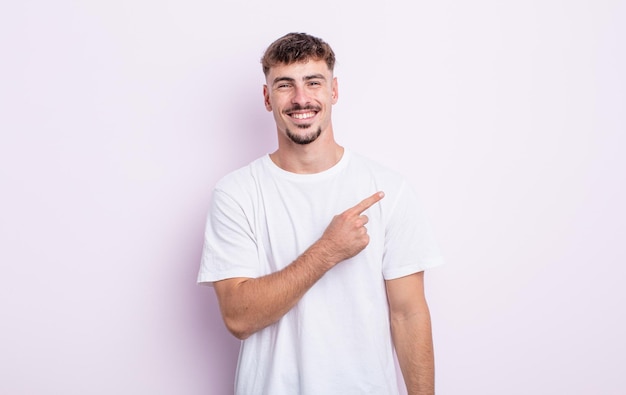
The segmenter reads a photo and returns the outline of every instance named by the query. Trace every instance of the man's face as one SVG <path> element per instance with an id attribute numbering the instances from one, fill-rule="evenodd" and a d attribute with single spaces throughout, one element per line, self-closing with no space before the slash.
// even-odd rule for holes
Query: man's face
<path id="1" fill-rule="evenodd" d="M 305 63 L 299 62 L 293 64 L 273 66 L 266 77 L 264 88 L 265 105 L 268 111 L 273 112 L 278 132 L 296 144 L 308 144 L 314 141 L 327 129 L 331 127 L 331 106 L 337 102 L 337 82 L 323 60 L 315 61 L 311 60 Z"/>

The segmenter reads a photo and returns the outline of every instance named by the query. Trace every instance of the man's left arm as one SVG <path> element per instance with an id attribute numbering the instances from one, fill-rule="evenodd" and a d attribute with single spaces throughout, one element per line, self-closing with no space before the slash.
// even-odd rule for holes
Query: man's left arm
<path id="1" fill-rule="evenodd" d="M 419 272 L 403 277 L 386 281 L 386 286 L 390 311 L 390 321 L 393 340 L 399 363 L 407 389 L 409 395 L 434 395 L 434 355 L 430 314 L 424 291 L 424 272 Z"/>

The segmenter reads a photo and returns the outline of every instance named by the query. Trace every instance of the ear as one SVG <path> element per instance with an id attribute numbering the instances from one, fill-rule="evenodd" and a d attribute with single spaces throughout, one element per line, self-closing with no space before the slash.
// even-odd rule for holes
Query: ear
<path id="1" fill-rule="evenodd" d="M 332 83 L 332 104 L 336 104 L 338 100 L 338 84 L 337 79 L 338 78 L 334 77 Z"/>
<path id="2" fill-rule="evenodd" d="M 267 110 L 271 112 L 272 111 L 272 107 L 270 101 L 269 94 L 269 90 L 266 84 L 265 86 L 264 84 L 263 89 L 264 103 Z"/>

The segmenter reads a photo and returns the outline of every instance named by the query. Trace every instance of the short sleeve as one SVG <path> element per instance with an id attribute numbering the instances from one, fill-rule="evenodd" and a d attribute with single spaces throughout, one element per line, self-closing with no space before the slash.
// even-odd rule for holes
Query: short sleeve
<path id="1" fill-rule="evenodd" d="M 385 247 L 383 261 L 383 276 L 387 280 L 401 277 L 428 269 L 443 264 L 443 260 L 429 221 L 422 206 L 413 189 L 404 182 L 398 192 L 390 212 L 385 231 Z"/>
<path id="2" fill-rule="evenodd" d="M 205 228 L 205 234 L 200 267 L 197 280 L 198 283 L 209 283 L 233 277 L 246 277 L 253 278 L 259 276 L 257 245 L 253 230 L 247 217 L 244 208 L 223 191 L 216 189 L 213 193 Z"/>

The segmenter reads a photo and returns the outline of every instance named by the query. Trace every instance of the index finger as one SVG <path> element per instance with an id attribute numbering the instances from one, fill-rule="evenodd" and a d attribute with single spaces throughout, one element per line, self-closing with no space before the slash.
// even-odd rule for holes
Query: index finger
<path id="1" fill-rule="evenodd" d="M 351 210 L 355 211 L 359 215 L 376 203 L 382 199 L 385 195 L 384 192 L 380 191 L 363 200 L 353 207 L 352 208 Z"/>

